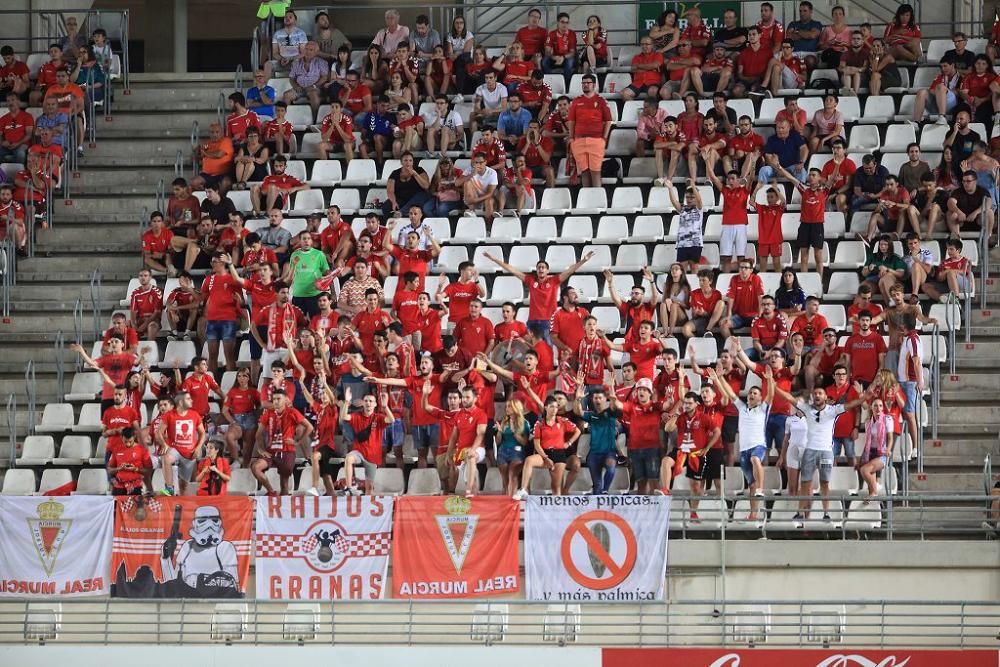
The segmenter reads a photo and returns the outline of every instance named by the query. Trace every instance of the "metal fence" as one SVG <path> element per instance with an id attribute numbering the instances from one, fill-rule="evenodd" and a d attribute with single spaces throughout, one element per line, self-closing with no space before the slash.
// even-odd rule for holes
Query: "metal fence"
<path id="1" fill-rule="evenodd" d="M 253 600 L 220 602 L 189 600 L 161 601 L 114 600 L 46 602 L 14 600 L 0 602 L 0 644 L 82 644 L 191 645 L 216 643 L 254 645 L 271 644 L 363 645 L 395 646 L 546 645 L 669 647 L 708 646 L 828 647 L 841 644 L 861 648 L 970 648 L 997 647 L 1000 604 L 985 602 L 833 600 L 680 600 L 618 604 L 596 603 L 450 600 L 446 601 L 332 601 L 305 603 Z"/>

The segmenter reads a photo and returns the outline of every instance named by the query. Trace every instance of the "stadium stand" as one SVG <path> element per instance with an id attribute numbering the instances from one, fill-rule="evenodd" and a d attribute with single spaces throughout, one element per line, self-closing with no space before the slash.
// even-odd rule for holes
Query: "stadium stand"
<path id="1" fill-rule="evenodd" d="M 806 420 L 851 406 L 831 432 L 807 429 L 811 452 L 799 479 L 816 467 L 838 500 L 835 524 L 877 525 L 862 496 L 981 489 L 981 456 L 993 452 L 1000 416 L 980 392 L 1000 390 L 986 366 L 994 319 L 985 306 L 994 296 L 983 267 L 994 257 L 997 154 L 993 115 L 967 103 L 983 85 L 973 72 L 953 77 L 954 58 L 935 40 L 916 64 L 889 29 L 869 47 L 894 56 L 898 80 L 869 96 L 870 58 L 859 59 L 859 80 L 847 70 L 814 69 L 776 44 L 763 73 L 747 72 L 757 50 L 715 63 L 737 86 L 712 99 L 710 62 L 667 61 L 662 70 L 643 68 L 654 40 L 611 50 L 593 74 L 546 69 L 534 84 L 506 73 L 499 116 L 489 84 L 465 89 L 476 70 L 440 83 L 417 76 L 404 93 L 368 73 L 344 72 L 313 107 L 298 79 L 309 76 L 315 57 L 304 50 L 290 78 L 266 65 L 269 79 L 220 90 L 212 81 L 183 88 L 186 109 L 162 113 L 159 84 L 135 78 L 129 96 L 105 101 L 93 73 L 113 70 L 92 47 L 68 73 L 84 86 L 65 109 L 28 108 L 32 123 L 66 128 L 59 151 L 39 130 L 11 179 L 6 248 L 5 293 L 15 328 L 6 333 L 16 371 L 31 358 L 28 409 L 11 410 L 12 467 L 4 474 L 3 493 L 41 493 L 75 483 L 77 493 L 109 491 L 93 472 L 121 448 L 120 428 L 134 428 L 141 446 L 188 448 L 171 429 L 177 421 L 202 426 L 232 466 L 231 493 L 460 493 L 675 492 L 681 528 L 756 511 L 750 500 L 728 505 L 710 496 L 756 488 L 773 500 L 812 487 L 790 488 L 783 425 L 796 408 L 780 391 L 807 396 Z M 623 413 L 621 430 L 600 446 L 619 454 L 612 489 L 601 488 L 599 458 L 579 456 L 574 440 L 591 429 L 594 392 Z M 737 470 L 744 437 L 730 402 L 762 400 L 770 383 L 763 359 L 779 385 L 759 440 L 762 469 Z M 890 413 L 891 451 L 864 452 L 876 400 Z M 270 457 L 253 456 L 254 440 L 278 419 L 287 421 L 296 445 L 277 443 Z M 345 463 L 382 462 L 384 437 L 386 461 L 366 487 L 337 479 Z M 42 54 L 26 54 L 30 87 L 46 97 Z M 646 456 L 634 430 L 652 408 L 655 458 Z M 750 529 L 798 521 L 776 503 Z M 17 139 L 17 99 L 1 122 L 6 140 Z M 342 425 L 372 423 L 368 441 L 352 442 Z M 162 481 L 163 493 L 192 493 L 210 486 Z M 957 92 L 942 115 L 934 104 L 941 85 Z M 486 458 L 459 475 L 457 465 L 483 446 Z M 37 336 L 56 347 L 57 363 L 43 362 Z M 386 69 L 412 78 L 411 63 L 393 60 Z M 421 407 L 424 381 L 434 387 L 431 413 Z M 114 103 L 115 123 L 101 122 L 97 107 Z M 447 409 L 447 390 L 461 387 L 458 410 Z M 492 69 L 504 71 L 511 57 L 496 52 Z M 174 137 L 194 123 L 194 145 Z M 724 376 L 735 396 L 709 388 Z M 18 151 L 4 148 L 4 163 L 18 164 Z M 92 146 L 80 139 L 85 117 Z"/>

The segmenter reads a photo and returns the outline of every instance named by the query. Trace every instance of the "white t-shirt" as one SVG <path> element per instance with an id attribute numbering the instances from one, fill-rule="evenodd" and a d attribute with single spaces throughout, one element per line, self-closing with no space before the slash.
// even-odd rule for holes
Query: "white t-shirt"
<path id="1" fill-rule="evenodd" d="M 279 44 L 279 54 L 284 58 L 294 58 L 300 56 L 299 45 L 305 45 L 308 41 L 308 35 L 300 28 L 296 27 L 289 31 L 283 28 L 275 32 L 273 36 L 273 43 Z"/>
<path id="2" fill-rule="evenodd" d="M 807 425 L 805 419 L 797 414 L 794 414 L 787 417 L 785 423 L 785 434 L 789 436 L 789 449 L 797 447 L 804 448 L 807 440 Z"/>
<path id="3" fill-rule="evenodd" d="M 497 172 L 492 167 L 487 167 L 484 173 L 480 175 L 474 169 L 470 175 L 472 179 L 481 189 L 485 190 L 489 185 L 498 185 L 499 183 Z"/>
<path id="4" fill-rule="evenodd" d="M 770 406 L 763 402 L 756 407 L 751 409 L 742 399 L 735 399 L 734 406 L 739 414 L 739 452 L 747 451 L 759 446 L 766 446 L 765 428 Z"/>
<path id="5" fill-rule="evenodd" d="M 844 406 L 840 404 L 831 405 L 827 404 L 822 410 L 818 410 L 806 402 L 800 401 L 796 406 L 805 416 L 807 431 L 806 449 L 827 452 L 832 452 L 834 427 L 838 417 L 845 412 Z"/>
<path id="6" fill-rule="evenodd" d="M 456 57 L 463 54 L 466 42 L 471 39 L 475 40 L 473 33 L 469 32 L 463 37 L 455 37 L 449 30 L 444 41 L 451 44 L 453 52 Z"/>
<path id="7" fill-rule="evenodd" d="M 443 119 L 441 125 L 442 128 L 448 128 L 452 130 L 463 127 L 463 122 L 460 114 L 454 110 L 450 110 Z M 425 127 L 430 128 L 440 117 L 435 109 L 430 109 L 427 113 L 422 115 Z"/>
<path id="8" fill-rule="evenodd" d="M 483 100 L 483 107 L 486 109 L 498 109 L 502 100 L 508 97 L 508 92 L 506 86 L 497 83 L 494 91 L 489 90 L 487 84 L 483 83 L 476 90 L 475 95 Z"/>

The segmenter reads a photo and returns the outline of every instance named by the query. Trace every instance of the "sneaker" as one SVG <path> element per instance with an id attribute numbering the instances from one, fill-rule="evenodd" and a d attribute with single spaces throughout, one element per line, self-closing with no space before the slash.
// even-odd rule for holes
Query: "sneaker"
<path id="1" fill-rule="evenodd" d="M 710 338 L 714 339 L 714 333 L 710 331 L 706 331 L 703 335 L 703 338 Z"/>
<path id="2" fill-rule="evenodd" d="M 167 339 L 169 342 L 173 342 L 177 340 L 178 336 L 176 331 L 172 331 L 167 335 Z"/>
<path id="3" fill-rule="evenodd" d="M 526 489 L 518 489 L 512 496 L 513 499 L 519 501 L 524 500 L 529 495 Z"/>
<path id="4" fill-rule="evenodd" d="M 185 341 L 189 341 L 191 340 L 193 336 L 192 332 L 188 331 L 185 331 L 182 336 L 182 340 Z"/>
<path id="5" fill-rule="evenodd" d="M 455 104 L 459 104 L 464 103 L 464 96 L 459 94 L 457 94 L 451 101 Z"/>
<path id="6" fill-rule="evenodd" d="M 696 522 L 700 521 L 700 518 L 697 512 L 698 511 L 691 511 L 690 514 L 690 519 L 692 522 Z"/>
<path id="7" fill-rule="evenodd" d="M 832 521 L 831 517 L 829 514 L 825 513 L 823 516 L 823 520 L 826 522 L 828 522 Z"/>
<path id="8" fill-rule="evenodd" d="M 665 187 L 666 185 L 666 179 L 662 178 L 656 178 L 654 181 L 654 186 L 659 187 Z"/>
<path id="9" fill-rule="evenodd" d="M 463 217 L 468 217 L 472 218 L 476 217 L 476 213 L 473 209 L 469 209 L 465 211 L 462 213 Z"/>
<path id="10" fill-rule="evenodd" d="M 309 487 L 311 488 L 307 489 L 306 494 L 311 495 L 316 497 L 320 496 L 320 494 L 318 490 L 314 487 Z"/>
<path id="11" fill-rule="evenodd" d="M 796 513 L 792 518 L 793 521 L 801 521 L 805 519 L 801 513 Z"/>
<path id="12" fill-rule="evenodd" d="M 938 116 L 937 120 L 934 122 L 938 125 L 947 125 L 948 123 L 946 116 L 942 114 Z"/>
<path id="13" fill-rule="evenodd" d="M 174 496 L 176 491 L 171 487 L 167 487 L 162 490 L 158 492 L 158 495 L 163 496 Z"/>
<path id="14" fill-rule="evenodd" d="M 672 494 L 669 489 L 658 488 L 653 491 L 653 496 L 668 496 Z"/>
<path id="15" fill-rule="evenodd" d="M 355 496 L 359 496 L 363 495 L 363 491 L 355 486 L 350 486 L 352 487 L 348 487 L 346 491 L 347 495 Z"/>

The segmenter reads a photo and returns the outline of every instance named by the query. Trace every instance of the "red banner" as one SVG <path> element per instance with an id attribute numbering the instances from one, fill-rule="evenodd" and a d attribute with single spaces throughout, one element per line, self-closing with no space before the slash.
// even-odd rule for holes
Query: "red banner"
<path id="1" fill-rule="evenodd" d="M 723 648 L 629 649 L 605 648 L 602 653 L 602 667 L 902 667 L 943 667 L 947 665 L 966 667 L 998 667 L 1000 660 L 997 650 L 912 650 L 903 648 L 891 650 L 852 649 L 842 648 L 797 650 L 793 649 L 729 649 Z"/>
<path id="2" fill-rule="evenodd" d="M 235 598 L 244 597 L 250 562 L 254 500 L 246 497 L 157 497 L 144 499 L 136 496 L 116 498 L 113 550 L 112 556 L 113 596 L 149 598 Z"/>
<path id="3" fill-rule="evenodd" d="M 421 599 L 463 598 L 513 594 L 520 590 L 518 555 L 520 504 L 506 497 L 415 497 L 403 496 L 396 501 L 395 530 L 392 553 L 392 578 L 395 598 Z"/>

